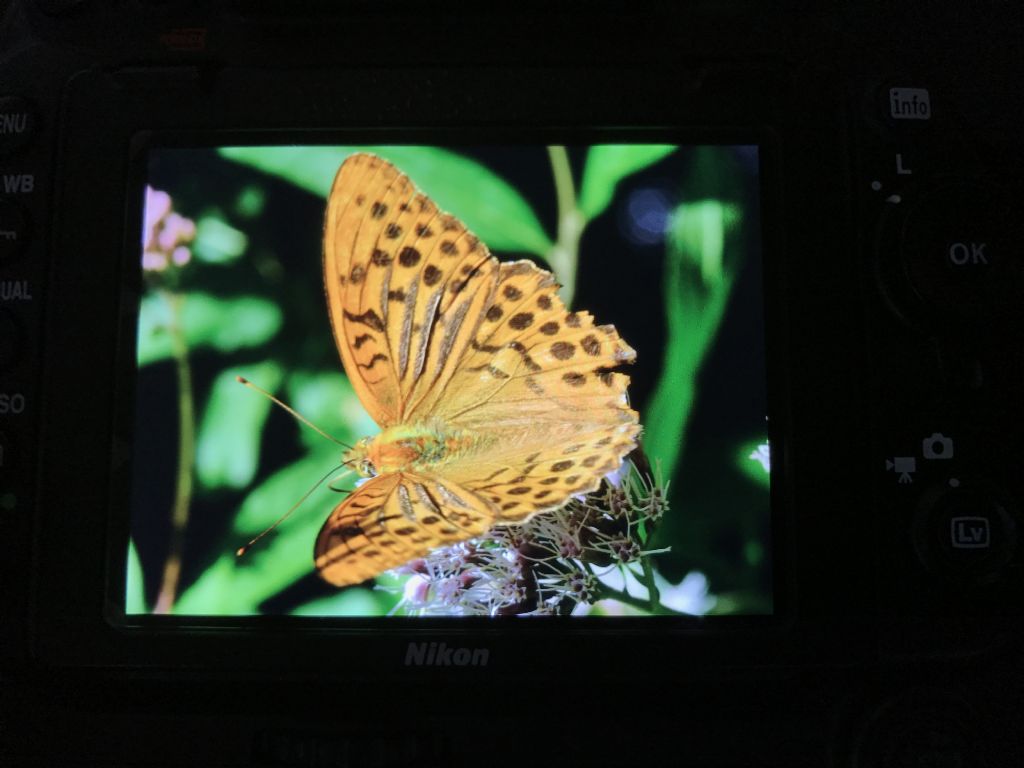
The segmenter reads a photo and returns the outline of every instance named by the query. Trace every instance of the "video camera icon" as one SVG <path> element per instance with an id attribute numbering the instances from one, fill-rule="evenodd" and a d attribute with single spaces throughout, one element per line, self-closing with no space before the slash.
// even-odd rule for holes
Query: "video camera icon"
<path id="1" fill-rule="evenodd" d="M 916 458 L 912 456 L 904 456 L 902 457 L 894 457 L 891 459 L 886 459 L 886 469 L 895 472 L 899 474 L 898 482 L 901 484 L 908 484 L 913 482 L 912 476 L 916 471 Z"/>

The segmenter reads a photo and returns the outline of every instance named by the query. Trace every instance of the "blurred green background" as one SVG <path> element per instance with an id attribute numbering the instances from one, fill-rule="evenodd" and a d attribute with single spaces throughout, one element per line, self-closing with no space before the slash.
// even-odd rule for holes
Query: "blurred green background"
<path id="1" fill-rule="evenodd" d="M 401 578 L 387 575 L 377 580 L 386 589 L 328 587 L 313 572 L 312 553 L 317 531 L 345 493 L 322 485 L 290 518 L 239 559 L 235 550 L 275 521 L 340 461 L 342 450 L 234 380 L 240 374 L 277 395 L 330 434 L 349 444 L 377 430 L 347 382 L 332 339 L 321 282 L 322 219 L 327 192 L 340 163 L 354 150 L 373 151 L 394 163 L 437 203 L 464 221 L 500 259 L 530 258 L 556 273 L 569 306 L 590 311 L 600 323 L 612 323 L 637 353 L 629 396 L 641 415 L 644 447 L 669 483 L 670 508 L 653 542 L 672 551 L 656 556 L 655 567 L 668 584 L 694 584 L 694 571 L 704 576 L 696 589 L 711 591 L 693 612 L 762 613 L 771 612 L 771 539 L 768 487 L 766 401 L 757 149 L 745 146 L 599 145 L 574 147 L 250 147 L 150 150 L 147 184 L 169 196 L 173 214 L 195 224 L 175 243 L 171 231 L 182 222 L 163 217 L 166 265 L 148 255 L 139 318 L 131 530 L 127 566 L 126 612 L 201 615 L 283 614 L 349 616 L 386 614 L 401 597 Z M 166 570 L 172 551 L 181 556 L 170 601 Z M 149 225 L 159 217 L 153 191 L 147 196 Z"/>

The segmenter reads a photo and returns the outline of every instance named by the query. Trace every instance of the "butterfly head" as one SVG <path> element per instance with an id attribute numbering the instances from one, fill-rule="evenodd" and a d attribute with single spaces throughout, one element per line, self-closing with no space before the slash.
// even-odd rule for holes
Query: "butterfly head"
<path id="1" fill-rule="evenodd" d="M 369 456 L 369 451 L 372 438 L 365 437 L 357 441 L 354 446 L 343 455 L 343 462 L 354 469 L 361 477 L 373 477 L 377 475 L 377 472 L 372 461 Z"/>

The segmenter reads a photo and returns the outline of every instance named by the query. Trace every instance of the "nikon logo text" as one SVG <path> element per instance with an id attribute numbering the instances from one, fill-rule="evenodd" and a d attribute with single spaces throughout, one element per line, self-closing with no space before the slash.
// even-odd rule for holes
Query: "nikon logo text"
<path id="1" fill-rule="evenodd" d="M 404 666 L 488 666 L 490 649 L 482 648 L 450 647 L 444 642 L 410 642 L 407 647 Z"/>

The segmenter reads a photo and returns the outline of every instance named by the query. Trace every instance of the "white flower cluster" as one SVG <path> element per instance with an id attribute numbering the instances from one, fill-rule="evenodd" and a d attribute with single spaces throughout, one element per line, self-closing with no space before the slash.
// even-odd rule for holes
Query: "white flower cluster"
<path id="1" fill-rule="evenodd" d="M 410 574 L 396 612 L 408 615 L 563 615 L 572 613 L 577 606 L 592 604 L 605 596 L 600 571 L 637 562 L 657 551 L 646 549 L 655 525 L 668 508 L 665 486 L 642 474 L 631 465 L 617 477 L 607 478 L 596 492 L 571 499 L 561 508 L 534 516 L 523 523 L 497 526 L 482 537 L 433 551 L 427 556 L 404 566 L 397 572 Z"/>

